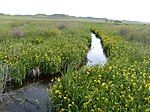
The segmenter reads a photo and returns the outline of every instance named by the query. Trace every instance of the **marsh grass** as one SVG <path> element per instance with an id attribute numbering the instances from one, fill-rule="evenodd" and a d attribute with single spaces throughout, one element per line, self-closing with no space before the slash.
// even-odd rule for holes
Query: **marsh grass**
<path id="1" fill-rule="evenodd" d="M 64 63 L 68 70 L 68 68 L 76 69 L 79 64 L 85 56 L 88 49 L 88 41 L 90 38 L 90 33 L 80 27 L 74 31 L 74 29 L 69 29 L 71 30 L 66 29 L 62 31 L 55 27 L 56 24 L 51 22 L 44 22 L 43 24 L 38 21 L 22 21 L 21 23 L 27 23 L 26 27 L 22 27 L 22 24 L 20 26 L 20 22 L 12 26 L 15 28 L 11 28 L 12 24 L 7 25 L 8 31 L 12 31 L 12 35 L 4 35 L 8 37 L 7 38 L 3 38 L 3 42 L 0 46 L 1 51 L 0 54 L 0 60 L 7 64 L 8 66 L 9 73 L 10 77 L 20 81 L 25 78 L 25 75 L 32 69 L 37 67 L 38 65 L 41 72 L 41 74 L 50 74 L 52 71 L 57 72 L 62 69 Z M 82 35 L 82 38 L 79 37 Z M 10 38 L 13 37 L 15 38 Z"/>
<path id="2" fill-rule="evenodd" d="M 136 42 L 138 42 L 149 45 L 150 43 L 150 26 L 148 25 L 131 25 L 133 24 L 129 25 L 123 25 L 125 24 L 116 25 L 110 24 L 112 25 L 105 25 L 104 29 L 108 30 L 106 31 L 111 33 L 112 33 L 112 32 L 117 35 L 118 35 L 118 34 L 122 36 L 129 41 Z"/>
<path id="3" fill-rule="evenodd" d="M 25 35 L 24 34 L 23 30 L 18 28 L 14 28 L 13 30 L 12 28 L 11 34 L 12 32 L 12 37 L 15 38 L 21 38 Z"/>
<path id="4" fill-rule="evenodd" d="M 126 25 L 119 23 L 118 25 L 110 24 L 82 22 L 62 21 L 35 20 L 17 19 L 13 19 L 3 18 L 0 28 L 0 39 L 3 41 L 0 41 L 0 62 L 3 62 L 0 66 L 0 75 L 2 80 L 3 73 L 8 73 L 8 75 L 12 78 L 20 81 L 25 78 L 26 74 L 32 69 L 38 66 L 42 74 L 49 74 L 52 72 L 57 72 L 61 70 L 66 74 L 61 77 L 57 79 L 57 83 L 55 82 L 50 91 L 51 96 L 53 105 L 56 111 L 67 112 L 65 111 L 80 112 L 104 112 L 112 111 L 116 112 L 121 111 L 129 111 L 138 112 L 142 111 L 149 112 L 150 98 L 150 60 L 149 31 L 150 27 L 147 25 Z M 108 52 L 108 62 L 104 67 L 99 66 L 91 67 L 83 66 L 82 63 L 86 56 L 88 51 L 88 47 L 91 39 L 90 34 L 90 28 L 93 28 L 96 33 L 102 38 L 103 42 L 103 46 Z M 11 32 L 13 28 L 22 29 L 23 27 L 24 38 L 15 39 L 10 32 Z M 57 28 L 63 23 L 68 28 Z M 7 65 L 8 69 L 5 72 L 3 64 Z"/>
<path id="5" fill-rule="evenodd" d="M 103 67 L 98 66 L 92 67 L 84 67 L 78 71 L 69 71 L 62 79 L 58 79 L 58 84 L 54 85 L 51 91 L 52 95 L 53 102 L 55 106 L 56 111 L 60 111 L 65 112 L 65 111 L 78 112 L 97 112 L 118 111 L 134 111 L 138 112 L 143 111 L 149 111 L 150 99 L 149 100 L 150 94 L 149 95 L 150 87 L 150 78 L 149 76 L 150 72 L 149 68 L 150 62 L 150 55 L 142 53 L 143 48 L 148 51 L 149 46 L 146 47 L 138 43 L 132 41 L 128 41 L 122 37 L 112 33 L 110 33 L 107 35 L 102 31 L 97 28 L 95 30 L 99 36 L 100 36 L 104 43 L 104 48 L 107 47 L 110 53 L 109 58 L 108 64 Z"/>

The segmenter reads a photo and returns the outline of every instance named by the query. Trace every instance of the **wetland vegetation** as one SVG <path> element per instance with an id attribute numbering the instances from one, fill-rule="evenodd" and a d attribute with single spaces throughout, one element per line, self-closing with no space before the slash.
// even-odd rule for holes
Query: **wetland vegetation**
<path id="1" fill-rule="evenodd" d="M 52 84 L 48 91 L 50 95 L 51 103 L 50 108 L 58 112 L 89 112 L 126 111 L 139 112 L 143 111 L 148 112 L 150 111 L 150 25 L 146 24 L 127 24 L 121 23 L 117 24 L 113 23 L 83 21 L 65 20 L 64 21 L 56 20 L 41 19 L 17 17 L 11 17 L 0 15 L 0 77 L 1 85 L 0 91 L 3 91 L 2 86 L 6 85 L 7 81 L 15 80 L 15 82 L 21 83 L 27 76 L 31 76 L 33 79 L 42 75 L 53 75 L 56 73 L 61 72 L 62 76 L 51 80 Z M 91 66 L 86 66 L 87 60 L 87 55 L 91 41 L 91 30 L 96 34 L 97 38 L 101 38 L 103 50 L 107 57 L 108 57 L 107 62 L 104 66 L 99 65 Z M 30 73 L 31 70 L 34 73 Z"/>

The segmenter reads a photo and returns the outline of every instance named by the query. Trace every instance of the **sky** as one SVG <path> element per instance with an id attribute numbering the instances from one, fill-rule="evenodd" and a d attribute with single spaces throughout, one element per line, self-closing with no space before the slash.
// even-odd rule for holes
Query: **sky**
<path id="1" fill-rule="evenodd" d="M 16 14 L 23 14 L 21 15 L 28 14 L 26 15 L 35 14 L 45 14 L 49 15 L 54 14 L 65 14 L 73 16 L 92 17 L 104 18 L 120 20 L 130 20 L 135 21 L 150 22 L 150 0 L 0 0 L 0 13 L 9 14 L 13 15 Z"/>

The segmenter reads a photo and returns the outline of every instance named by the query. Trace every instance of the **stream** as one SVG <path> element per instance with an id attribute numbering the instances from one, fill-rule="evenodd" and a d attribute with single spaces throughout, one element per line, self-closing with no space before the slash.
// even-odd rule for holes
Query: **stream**
<path id="1" fill-rule="evenodd" d="M 9 84 L 7 88 L 7 91 L 3 94 L 2 94 L 0 102 L 0 112 L 51 112 L 52 110 L 50 104 L 51 104 L 51 100 L 49 96 L 49 91 L 51 83 L 52 78 L 53 80 L 52 76 L 48 75 L 42 75 L 42 76 L 34 78 L 27 79 L 23 80 L 22 84 L 14 82 L 10 82 L 13 84 Z"/>
<path id="2" fill-rule="evenodd" d="M 53 107 L 51 105 L 51 100 L 49 94 L 49 90 L 52 83 L 51 84 L 51 79 L 53 79 L 56 77 L 60 76 L 59 72 L 57 75 L 52 77 L 51 75 L 41 75 L 40 77 L 36 78 L 26 79 L 22 81 L 22 84 L 13 82 L 9 83 L 7 88 L 4 88 L 7 90 L 3 93 L 5 94 L 0 95 L 0 112 L 50 112 L 53 110 L 49 107 Z M 107 62 L 107 58 L 104 52 L 103 51 L 102 44 L 100 38 L 97 38 L 95 34 L 91 33 L 91 44 L 90 49 L 87 55 L 87 66 L 93 66 L 98 65 L 102 66 Z"/>
<path id="3" fill-rule="evenodd" d="M 92 33 L 91 34 L 91 38 L 92 36 L 91 42 L 91 46 L 89 51 L 87 55 L 87 66 L 91 66 L 100 65 L 102 66 L 107 63 L 107 58 L 104 52 L 103 53 L 102 43 L 100 38 L 96 37 L 96 34 Z"/>

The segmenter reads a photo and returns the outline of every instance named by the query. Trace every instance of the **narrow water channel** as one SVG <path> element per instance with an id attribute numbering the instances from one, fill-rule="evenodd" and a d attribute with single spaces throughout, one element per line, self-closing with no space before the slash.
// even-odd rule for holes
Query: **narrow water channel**
<path id="1" fill-rule="evenodd" d="M 1 96 L 0 101 L 0 112 L 50 112 L 53 110 L 49 107 L 53 107 L 49 104 L 51 104 L 51 100 L 49 96 L 49 91 L 51 83 L 51 79 L 53 79 L 53 77 L 49 75 L 44 75 L 42 76 L 37 78 L 27 79 L 23 80 L 23 84 L 12 82 L 12 84 L 8 85 L 7 92 L 6 92 Z M 56 77 L 58 77 L 57 75 Z"/>
<path id="2" fill-rule="evenodd" d="M 107 58 L 104 52 L 103 51 L 101 39 L 96 37 L 96 34 L 92 33 L 91 34 L 91 46 L 89 51 L 87 55 L 87 66 L 103 65 L 106 63 L 107 63 Z"/>
<path id="3" fill-rule="evenodd" d="M 57 77 L 61 75 L 59 72 L 56 76 L 52 77 L 50 76 L 52 75 L 43 75 L 37 78 L 29 80 L 30 79 L 25 79 L 22 84 L 16 83 L 11 83 L 8 87 L 7 89 L 11 91 L 7 91 L 1 96 L 0 97 L 0 112 L 50 112 L 53 110 L 49 108 L 53 106 L 50 106 L 51 103 L 49 95 L 49 90 L 51 83 L 52 82 L 50 82 L 52 78 Z M 104 65 L 107 61 L 107 57 L 106 57 L 102 47 L 101 41 L 100 39 L 96 37 L 96 35 L 92 33 L 91 36 L 91 46 L 89 51 L 87 55 L 87 66 Z"/>
<path id="4" fill-rule="evenodd" d="M 50 101 L 48 101 L 48 90 L 47 92 L 48 86 L 40 84 L 41 83 L 34 83 L 34 84 L 24 87 L 18 90 L 12 91 L 14 92 L 4 94 L 4 95 L 1 102 L 0 106 L 1 112 L 50 112 L 50 108 L 48 111 L 48 108 L 47 103 L 48 105 Z"/>

